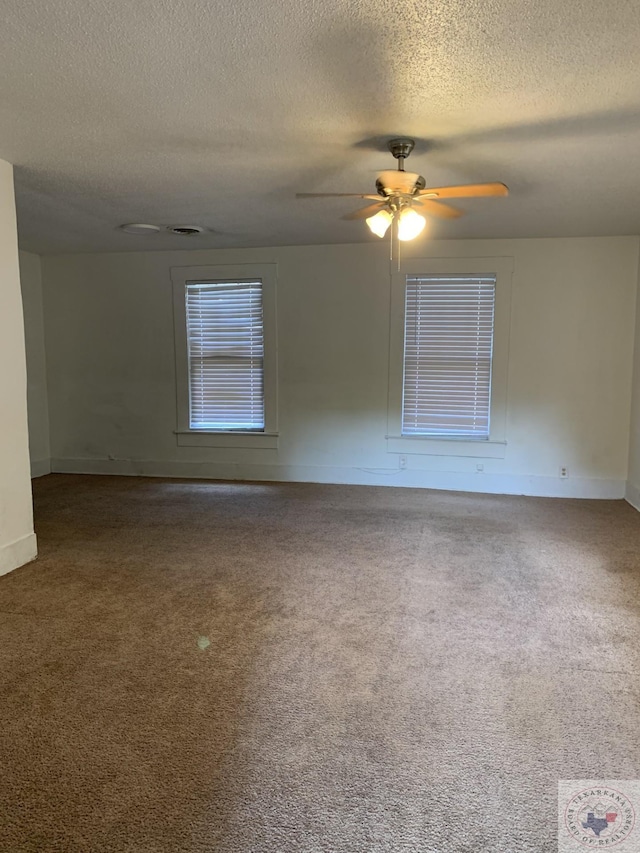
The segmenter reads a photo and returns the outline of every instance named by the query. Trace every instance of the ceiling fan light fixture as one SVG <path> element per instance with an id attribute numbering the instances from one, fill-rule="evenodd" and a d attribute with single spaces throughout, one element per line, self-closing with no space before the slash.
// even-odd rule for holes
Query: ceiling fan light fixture
<path id="1" fill-rule="evenodd" d="M 383 238 L 387 231 L 393 220 L 392 214 L 388 210 L 383 209 L 365 220 L 370 230 L 378 237 Z"/>
<path id="2" fill-rule="evenodd" d="M 402 241 L 410 241 L 417 237 L 423 230 L 426 224 L 426 219 L 412 208 L 406 207 L 400 213 L 398 219 L 398 239 Z"/>

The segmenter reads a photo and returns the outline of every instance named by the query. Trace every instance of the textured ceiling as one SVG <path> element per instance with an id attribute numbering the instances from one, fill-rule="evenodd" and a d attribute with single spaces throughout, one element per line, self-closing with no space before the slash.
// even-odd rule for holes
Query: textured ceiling
<path id="1" fill-rule="evenodd" d="M 495 237 L 640 233 L 640 3 L 632 0 L 264 0 L 3 0 L 0 9 L 0 157 L 15 164 L 21 247 L 42 253 L 154 248 L 276 245 L 374 240 L 362 222 L 344 222 L 339 218 L 359 204 L 344 200 L 295 200 L 296 191 L 372 191 L 376 171 L 395 165 L 383 144 L 390 135 L 413 135 L 420 141 L 407 166 L 423 174 L 430 185 L 501 179 L 511 187 L 511 197 L 464 203 L 469 215 L 455 222 L 430 222 L 431 234 L 440 237 Z M 114 230 L 121 222 L 197 223 L 216 232 L 197 237 L 131 237 Z"/>

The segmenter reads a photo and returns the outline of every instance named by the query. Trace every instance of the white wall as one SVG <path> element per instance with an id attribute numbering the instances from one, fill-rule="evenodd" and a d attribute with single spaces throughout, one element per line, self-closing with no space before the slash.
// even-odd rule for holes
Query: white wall
<path id="1" fill-rule="evenodd" d="M 23 319 L 20 285 L 12 165 L 0 160 L 0 485 L 0 574 L 5 573 L 33 559 L 36 554 L 36 540 L 33 530 L 27 418 L 25 347 Z"/>
<path id="2" fill-rule="evenodd" d="M 53 471 L 67 471 L 392 484 L 534 494 L 623 497 L 627 475 L 631 376 L 639 242 L 637 237 L 418 242 L 405 250 L 417 256 L 450 257 L 507 256 L 514 257 L 506 458 L 478 460 L 464 457 L 408 456 L 408 470 L 399 471 L 398 456 L 386 450 L 390 272 L 387 243 L 269 249 L 141 253 L 63 256 L 43 258 L 43 271 Z M 240 450 L 176 447 L 176 427 L 174 347 L 170 266 L 244 262 L 278 263 L 280 437 L 278 450 Z M 560 465 L 569 468 L 569 479 L 559 479 Z"/>
<path id="3" fill-rule="evenodd" d="M 632 389 L 629 462 L 626 498 L 636 509 L 640 510 L 640 272 L 639 270 L 638 287 L 638 296 L 636 308 L 634 364 L 633 368 Z"/>
<path id="4" fill-rule="evenodd" d="M 27 375 L 27 394 L 29 437 L 29 446 L 32 477 L 40 476 L 50 472 L 50 456 L 48 398 L 46 375 L 46 365 L 42 295 L 41 262 L 38 255 L 20 251 L 19 255 L 21 288 L 24 317 Z"/>

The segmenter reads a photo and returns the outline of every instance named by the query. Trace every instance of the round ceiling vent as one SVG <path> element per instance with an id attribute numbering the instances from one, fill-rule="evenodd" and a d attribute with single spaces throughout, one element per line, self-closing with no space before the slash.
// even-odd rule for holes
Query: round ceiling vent
<path id="1" fill-rule="evenodd" d="M 149 235 L 158 233 L 160 231 L 160 227 L 152 224 L 138 223 L 127 223 L 119 226 L 119 230 L 121 230 L 128 234 L 135 235 Z"/>
<path id="2" fill-rule="evenodd" d="M 167 226 L 167 230 L 180 236 L 191 236 L 203 233 L 205 230 L 203 227 L 195 225 L 173 225 Z"/>

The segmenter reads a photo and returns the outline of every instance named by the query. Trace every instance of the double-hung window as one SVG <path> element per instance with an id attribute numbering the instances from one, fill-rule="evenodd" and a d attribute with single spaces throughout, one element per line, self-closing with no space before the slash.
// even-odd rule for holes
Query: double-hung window
<path id="1" fill-rule="evenodd" d="M 276 390 L 275 381 L 276 362 L 275 343 L 275 271 L 271 265 L 241 265 L 237 267 L 181 268 L 172 270 L 176 340 L 176 360 L 178 379 L 178 439 L 180 444 L 195 445 L 253 447 L 275 447 Z"/>
<path id="2" fill-rule="evenodd" d="M 510 321 L 510 285 L 512 262 L 510 258 L 478 259 L 428 259 L 408 262 L 403 273 L 393 276 L 391 329 L 388 451 L 437 455 L 504 456 L 509 325 Z"/>
<path id="3" fill-rule="evenodd" d="M 466 437 L 474 439 L 488 439 L 490 428 L 490 410 L 496 274 L 479 275 L 438 275 L 408 276 L 406 282 L 403 389 L 402 434 L 438 437 Z"/>
<path id="4" fill-rule="evenodd" d="M 189 372 L 189 425 L 191 429 L 230 431 L 235 430 L 264 431 L 264 335 L 262 282 L 226 282 L 188 282 L 185 290 Z"/>

